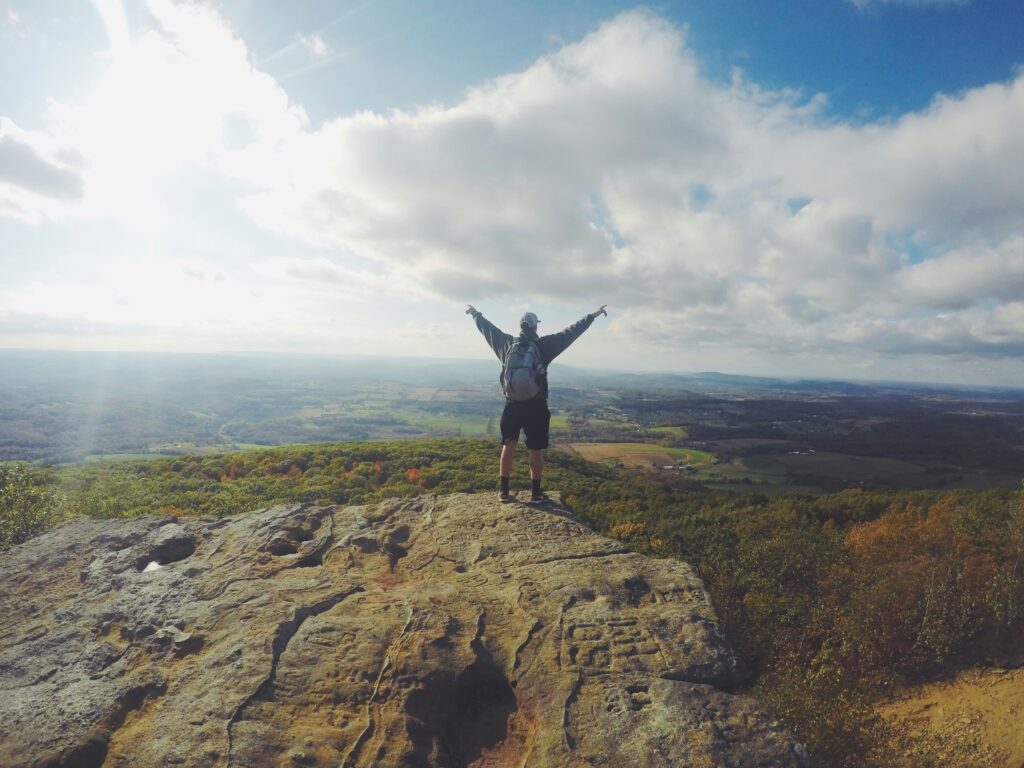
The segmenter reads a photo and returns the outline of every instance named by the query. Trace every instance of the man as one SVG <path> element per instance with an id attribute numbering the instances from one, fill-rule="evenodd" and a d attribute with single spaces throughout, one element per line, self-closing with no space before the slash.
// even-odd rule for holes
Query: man
<path id="1" fill-rule="evenodd" d="M 548 389 L 546 369 L 548 365 L 583 333 L 599 315 L 608 316 L 604 305 L 559 333 L 540 337 L 537 332 L 538 318 L 533 312 L 525 312 L 520 319 L 520 333 L 517 339 L 496 327 L 471 305 L 467 305 L 466 314 L 473 316 L 477 327 L 502 363 L 502 383 L 506 396 L 506 403 L 500 421 L 502 448 L 500 459 L 500 499 L 504 502 L 512 501 L 509 489 L 509 482 L 520 431 L 525 432 L 532 486 L 531 503 L 542 503 L 548 500 L 541 488 L 543 452 L 549 445 L 550 412 L 547 405 Z M 521 389 L 517 383 L 529 378 L 528 370 L 535 371 L 536 387 L 526 380 Z M 539 361 L 530 359 L 539 353 Z"/>

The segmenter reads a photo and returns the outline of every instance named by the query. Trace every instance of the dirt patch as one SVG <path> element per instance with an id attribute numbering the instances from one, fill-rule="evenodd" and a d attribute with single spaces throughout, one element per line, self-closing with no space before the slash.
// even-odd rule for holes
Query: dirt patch
<path id="1" fill-rule="evenodd" d="M 1020 768 L 1024 763 L 1024 729 L 1020 726 L 1024 718 L 1024 669 L 977 668 L 965 671 L 951 680 L 929 683 L 907 690 L 898 698 L 880 708 L 880 714 L 893 725 L 897 733 L 896 744 L 888 745 L 889 749 L 907 759 L 907 765 L 942 765 L 946 768 Z"/>

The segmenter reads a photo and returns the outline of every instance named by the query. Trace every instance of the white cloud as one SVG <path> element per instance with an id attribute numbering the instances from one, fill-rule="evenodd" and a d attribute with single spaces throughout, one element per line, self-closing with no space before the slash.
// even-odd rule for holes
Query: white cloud
<path id="1" fill-rule="evenodd" d="M 107 75 L 83 104 L 54 106 L 53 146 L 74 147 L 87 163 L 82 172 L 47 149 L 47 162 L 85 177 L 80 210 L 81 214 L 161 221 L 152 180 L 194 164 L 217 170 L 245 188 L 238 203 L 255 224 L 323 250 L 324 256 L 261 258 L 253 272 L 309 312 L 321 311 L 332 291 L 363 301 L 406 295 L 455 303 L 523 300 L 613 306 L 616 343 L 666 362 L 688 349 L 728 350 L 748 356 L 933 354 L 1024 357 L 1020 297 L 1024 282 L 1024 177 L 1018 171 L 1024 145 L 1024 75 L 952 96 L 938 96 L 928 108 L 890 121 L 853 125 L 824 116 L 824 98 L 762 89 L 738 72 L 728 85 L 706 79 L 680 28 L 648 12 L 627 12 L 518 72 L 476 85 L 454 104 L 380 114 L 366 112 L 338 117 L 313 130 L 279 83 L 252 66 L 248 49 L 209 7 L 149 0 L 157 26 L 114 51 Z M 223 318 L 265 310 L 236 294 Z M 0 214 L 19 215 L 28 203 L 0 195 Z M 229 287 L 203 271 L 203 285 Z"/>
<path id="2" fill-rule="evenodd" d="M 762 90 L 739 75 L 727 88 L 704 79 L 680 29 L 648 13 L 629 13 L 606 23 L 587 38 L 543 58 L 526 70 L 480 85 L 457 104 L 382 115 L 364 113 L 330 121 L 317 131 L 298 133 L 266 155 L 262 146 L 244 154 L 235 172 L 264 191 L 247 198 L 243 207 L 260 224 L 325 247 L 337 247 L 412 277 L 442 297 L 470 300 L 524 292 L 551 300 L 609 301 L 637 319 L 628 325 L 638 337 L 663 322 L 671 331 L 646 333 L 671 345 L 718 337 L 737 347 L 780 350 L 857 343 L 848 331 L 869 322 L 874 333 L 861 335 L 866 350 L 915 349 L 927 326 L 906 321 L 923 307 L 975 306 L 979 300 L 949 293 L 1001 285 L 991 297 L 1005 302 L 1022 264 L 1020 201 L 1024 188 L 1016 159 L 1024 154 L 1024 77 L 936 100 L 929 108 L 894 121 L 850 126 L 822 116 L 822 99 Z M 909 235 L 951 250 L 942 260 L 915 265 L 898 242 Z M 990 352 L 977 322 L 964 323 L 960 337 Z M 982 277 L 941 287 L 940 276 L 974 268 Z M 893 343 L 874 343 L 888 328 Z M 811 202 L 793 213 L 797 197 Z"/>
<path id="3" fill-rule="evenodd" d="M 950 251 L 940 256 L 902 269 L 892 287 L 910 302 L 923 306 L 944 309 L 968 308 L 986 301 L 1009 302 L 1024 295 L 1024 233 L 1007 239 L 995 247 L 975 246 Z"/>
<path id="4" fill-rule="evenodd" d="M 147 5 L 155 27 L 130 37 L 120 4 L 114 0 L 96 0 L 111 43 L 108 68 L 85 99 L 72 103 L 51 102 L 48 117 L 53 136 L 64 145 L 72 147 L 86 160 L 84 200 L 78 215 L 115 218 L 142 231 L 157 232 L 171 214 L 158 196 L 159 182 L 186 167 L 216 167 L 242 136 L 246 143 L 272 143 L 301 131 L 308 121 L 302 109 L 290 103 L 287 95 L 271 77 L 253 68 L 246 47 L 213 9 L 204 5 L 177 4 L 169 0 L 148 0 Z"/>
<path id="5" fill-rule="evenodd" d="M 5 12 L 3 26 L 9 30 L 15 35 L 21 37 L 27 37 L 29 33 L 22 16 L 17 10 L 12 7 L 8 7 Z"/>
<path id="6" fill-rule="evenodd" d="M 406 282 L 398 275 L 354 269 L 325 258 L 274 257 L 255 262 L 249 266 L 259 275 L 277 281 L 291 281 L 301 286 L 301 290 L 310 291 L 325 290 L 336 296 L 340 292 L 350 299 L 362 302 L 395 292 L 401 292 L 407 295 L 422 295 L 422 291 L 418 286 Z"/>
<path id="7" fill-rule="evenodd" d="M 332 48 L 325 42 L 319 34 L 314 33 L 310 35 L 301 37 L 301 42 L 303 46 L 308 52 L 311 58 L 315 61 L 322 61 L 332 54 Z"/>
<path id="8" fill-rule="evenodd" d="M 101 19 L 112 51 L 118 51 L 129 45 L 130 37 L 127 19 L 121 0 L 92 0 L 93 5 Z"/>

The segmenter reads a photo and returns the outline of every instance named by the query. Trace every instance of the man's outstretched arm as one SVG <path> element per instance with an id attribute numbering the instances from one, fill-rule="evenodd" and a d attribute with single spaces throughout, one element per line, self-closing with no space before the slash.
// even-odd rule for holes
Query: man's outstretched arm
<path id="1" fill-rule="evenodd" d="M 602 315 L 607 316 L 606 305 L 602 305 L 599 309 L 589 314 L 569 327 L 558 333 L 543 337 L 541 340 L 548 363 L 560 354 L 588 329 L 596 318 Z"/>
<path id="2" fill-rule="evenodd" d="M 513 337 L 500 330 L 489 321 L 477 310 L 471 305 L 467 305 L 466 314 L 470 315 L 474 318 L 477 328 L 481 333 L 500 361 L 503 359 L 503 354 L 508 345 L 514 340 Z"/>

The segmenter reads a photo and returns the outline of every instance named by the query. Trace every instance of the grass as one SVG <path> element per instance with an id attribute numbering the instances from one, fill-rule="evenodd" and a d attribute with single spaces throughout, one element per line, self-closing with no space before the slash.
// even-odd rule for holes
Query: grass
<path id="1" fill-rule="evenodd" d="M 306 407 L 302 408 L 295 412 L 296 418 L 309 419 L 313 419 L 321 417 L 340 414 L 344 413 L 344 408 L 339 405 L 323 405 L 325 406 Z"/>
<path id="2" fill-rule="evenodd" d="M 162 458 L 166 458 L 167 454 L 153 453 L 116 453 L 114 454 L 90 454 L 85 456 L 83 460 L 85 464 L 135 460 L 144 460 Z"/>
<path id="3" fill-rule="evenodd" d="M 231 450 L 231 445 L 221 441 L 206 443 L 184 442 L 163 443 L 151 446 L 148 458 L 154 458 L 165 457 L 169 455 L 182 455 L 209 456 Z M 114 454 L 119 458 L 126 458 L 125 454 Z"/>
<path id="4" fill-rule="evenodd" d="M 647 443 L 608 443 L 578 442 L 569 444 L 569 449 L 588 460 L 599 461 L 620 462 L 627 467 L 650 467 L 654 465 L 659 467 L 677 463 L 685 463 L 699 469 L 713 465 L 716 461 L 713 455 L 707 452 L 691 449 L 673 448 Z"/>
<path id="5" fill-rule="evenodd" d="M 488 415 L 435 413 L 424 411 L 410 411 L 393 411 L 389 414 L 404 420 L 410 425 L 433 431 L 445 431 L 464 436 L 487 436 L 491 420 Z"/>
<path id="6" fill-rule="evenodd" d="M 799 475 L 821 477 L 850 482 L 897 481 L 923 475 L 925 470 L 919 465 L 899 460 L 830 453 L 814 453 L 816 454 L 755 456 L 744 460 L 745 465 L 755 470 L 779 470 L 790 477 Z"/>
<path id="7" fill-rule="evenodd" d="M 551 429 L 558 429 L 565 430 L 569 429 L 569 424 L 568 415 L 564 413 L 559 413 L 555 414 L 552 414 L 550 424 Z"/>
<path id="8" fill-rule="evenodd" d="M 701 475 L 711 485 L 739 489 L 739 484 L 756 489 L 771 485 L 773 493 L 781 488 L 822 489 L 810 483 L 840 484 L 847 487 L 862 485 L 871 487 L 888 486 L 895 488 L 918 488 L 931 486 L 935 479 L 921 465 L 899 460 L 823 452 L 811 454 L 757 454 L 716 466 L 712 470 Z"/>
<path id="9" fill-rule="evenodd" d="M 434 400 L 440 390 L 436 387 L 412 387 L 406 393 L 406 398 L 413 400 L 418 400 L 428 402 Z"/>
<path id="10" fill-rule="evenodd" d="M 265 450 L 273 447 L 263 444 L 234 442 L 230 443 L 217 442 L 206 445 L 201 445 L 193 443 L 170 443 L 158 445 L 148 452 L 131 452 L 102 454 L 98 453 L 86 455 L 81 461 L 76 461 L 65 466 L 74 466 L 78 464 L 88 464 L 118 462 L 141 460 L 155 460 L 173 458 L 181 456 L 198 456 L 202 457 L 242 451 Z"/>
<path id="11" fill-rule="evenodd" d="M 737 483 L 711 482 L 704 481 L 703 484 L 707 489 L 726 491 L 743 494 L 762 494 L 771 496 L 785 494 L 796 494 L 818 496 L 826 492 L 818 486 L 780 483 L 753 483 L 749 484 Z"/>
<path id="12" fill-rule="evenodd" d="M 620 419 L 607 419 L 591 417 L 587 419 L 587 425 L 591 427 L 620 428 L 624 426 L 629 427 L 634 426 L 630 421 L 624 418 Z"/>
<path id="13" fill-rule="evenodd" d="M 654 427 L 648 427 L 647 430 L 654 433 L 661 434 L 677 439 L 685 439 L 687 436 L 687 431 L 685 427 L 681 426 L 656 426 Z"/>

